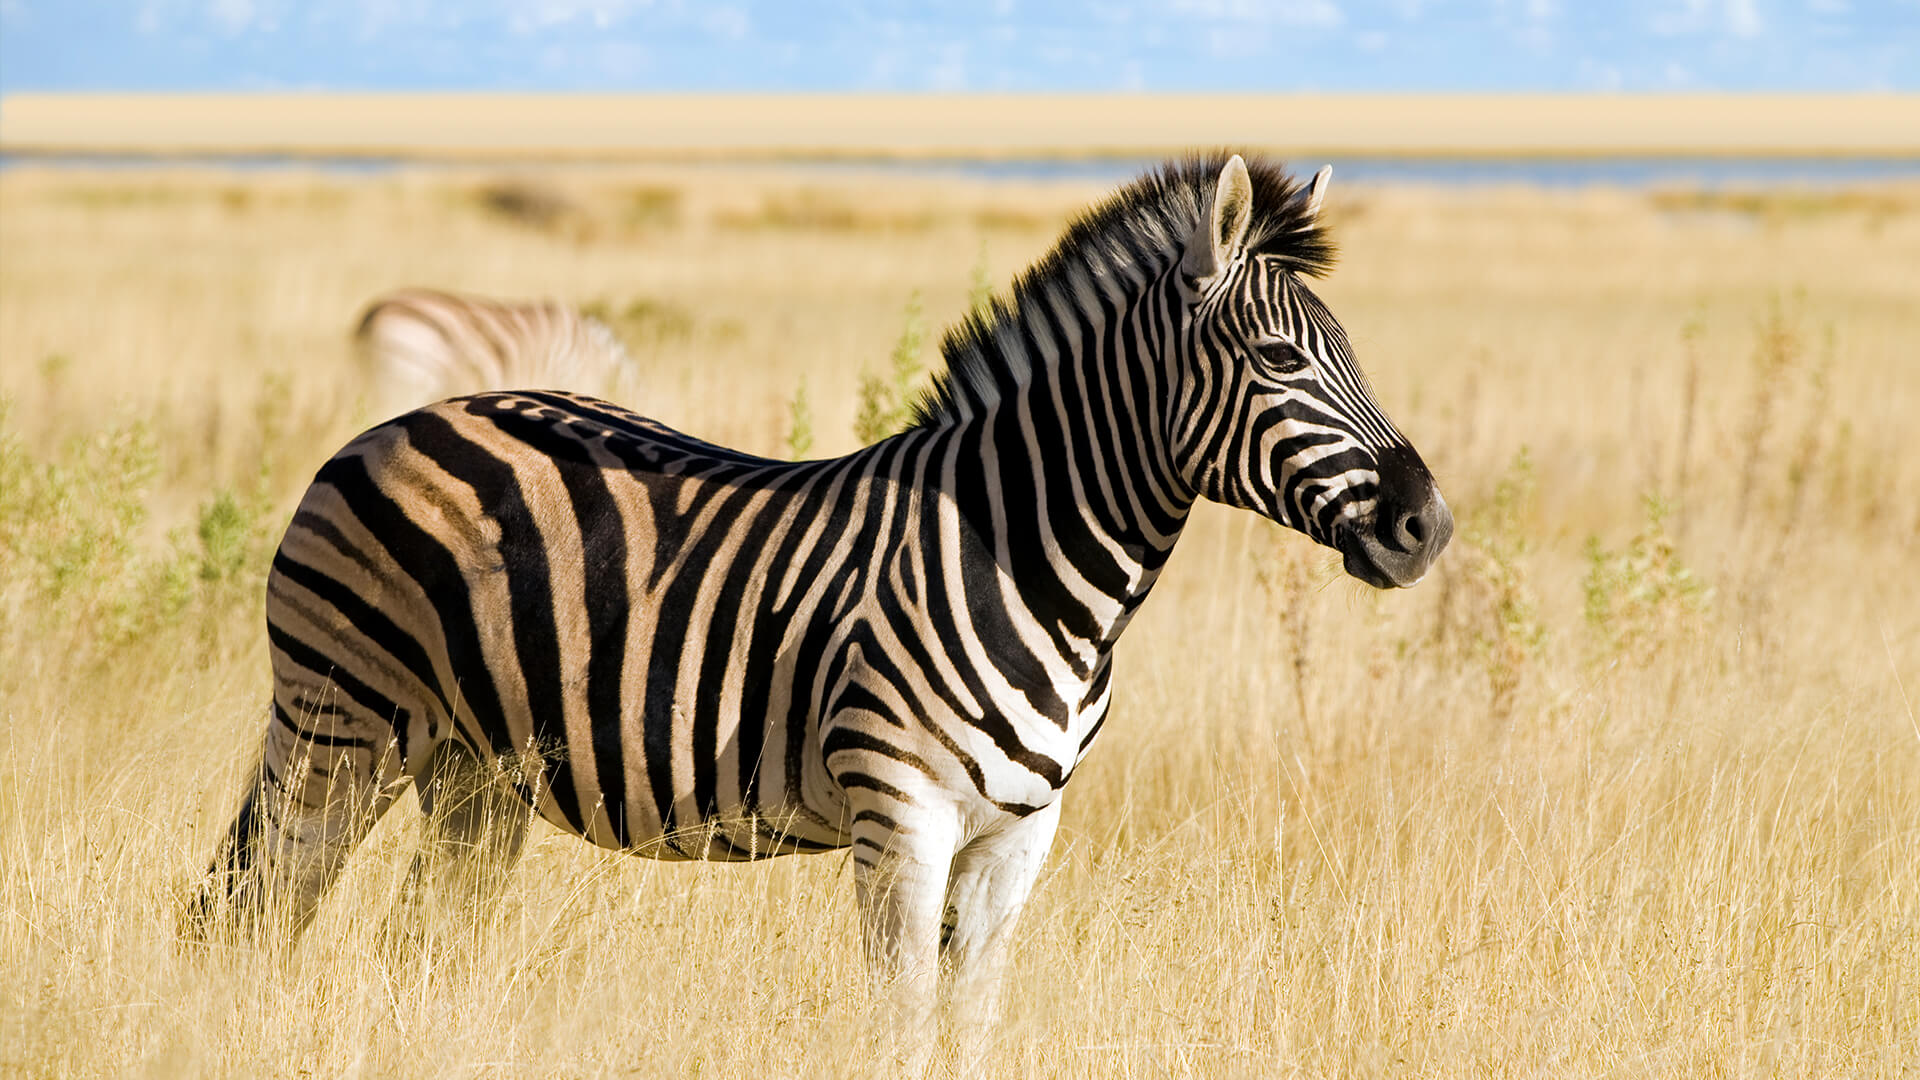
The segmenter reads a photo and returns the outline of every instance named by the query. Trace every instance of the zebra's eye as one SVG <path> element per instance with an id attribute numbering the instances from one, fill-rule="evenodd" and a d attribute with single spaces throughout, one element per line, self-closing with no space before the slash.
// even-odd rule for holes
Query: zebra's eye
<path id="1" fill-rule="evenodd" d="M 1308 358 L 1298 347 L 1286 341 L 1273 341 L 1256 345 L 1255 350 L 1264 364 L 1278 374 L 1292 374 L 1308 367 Z"/>

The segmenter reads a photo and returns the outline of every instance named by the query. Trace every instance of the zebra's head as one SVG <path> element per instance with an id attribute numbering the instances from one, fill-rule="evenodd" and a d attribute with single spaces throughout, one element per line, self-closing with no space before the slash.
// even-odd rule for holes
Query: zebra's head
<path id="1" fill-rule="evenodd" d="M 1209 198 L 1202 179 L 1199 221 L 1176 270 L 1180 337 L 1170 442 L 1191 489 L 1219 502 L 1254 510 L 1341 552 L 1348 573 L 1378 588 L 1410 586 L 1421 579 L 1452 536 L 1453 519 L 1424 461 L 1377 405 L 1338 322 L 1301 279 L 1330 265 L 1332 250 L 1316 220 L 1331 169 L 1324 167 L 1304 190 L 1264 163 L 1253 176 L 1237 154 L 1220 167 Z"/>

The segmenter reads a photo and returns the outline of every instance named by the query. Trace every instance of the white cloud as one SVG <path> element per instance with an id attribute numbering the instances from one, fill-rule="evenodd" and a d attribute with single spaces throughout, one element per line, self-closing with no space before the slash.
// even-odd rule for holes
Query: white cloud
<path id="1" fill-rule="evenodd" d="M 1683 0 L 1679 4 L 1651 15 L 1647 25 L 1649 30 L 1659 36 L 1722 32 L 1738 37 L 1754 37 L 1762 32 L 1764 25 L 1756 0 Z"/>
<path id="2" fill-rule="evenodd" d="M 585 20 L 598 29 L 605 29 L 629 16 L 635 9 L 651 6 L 646 0 L 531 0 L 527 2 L 509 4 L 508 26 L 515 33 L 526 34 Z"/>
<path id="3" fill-rule="evenodd" d="M 361 40 L 371 40 L 389 27 L 412 27 L 433 25 L 435 13 L 429 0 L 360 0 L 355 6 L 353 25 Z M 440 12 L 439 25 L 450 27 L 461 25 L 463 9 L 456 9 Z"/>
<path id="4" fill-rule="evenodd" d="M 1217 26 L 1206 31 L 1207 51 L 1209 55 L 1222 60 L 1234 60 L 1258 55 L 1268 51 L 1268 36 L 1264 31 L 1243 26 Z"/>
<path id="5" fill-rule="evenodd" d="M 1705 25 L 1712 0 L 1682 0 L 1679 4 L 1652 14 L 1648 21 L 1648 27 L 1655 35 L 1670 36 L 1698 31 Z"/>
<path id="6" fill-rule="evenodd" d="M 734 6 L 716 6 L 705 10 L 701 18 L 702 25 L 712 34 L 730 40 L 739 40 L 745 38 L 751 30 L 751 19 L 745 10 Z"/>
<path id="7" fill-rule="evenodd" d="M 1332 27 L 1344 23 L 1344 15 L 1340 7 L 1331 0 L 1173 0 L 1171 10 L 1176 14 L 1215 20 L 1229 20 L 1248 23 L 1264 23 L 1300 27 Z"/>
<path id="8" fill-rule="evenodd" d="M 207 9 L 207 15 L 221 30 L 230 35 L 238 34 L 248 29 L 254 21 L 257 13 L 252 0 L 210 0 Z"/>
<path id="9" fill-rule="evenodd" d="M 1725 14 L 1728 30 L 1736 36 L 1743 37 L 1752 37 L 1758 35 L 1763 27 L 1755 0 L 1727 0 Z"/>
<path id="10" fill-rule="evenodd" d="M 1495 7 L 1495 21 L 1517 44 L 1534 53 L 1546 53 L 1552 51 L 1556 37 L 1554 23 L 1560 8 L 1559 0 L 1521 0 L 1516 4 L 1509 0 L 1497 0 Z"/>

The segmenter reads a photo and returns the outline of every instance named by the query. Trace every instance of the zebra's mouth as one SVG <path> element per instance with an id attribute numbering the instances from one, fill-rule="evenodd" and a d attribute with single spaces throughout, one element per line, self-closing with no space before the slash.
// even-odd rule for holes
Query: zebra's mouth
<path id="1" fill-rule="evenodd" d="M 1364 552 L 1365 545 L 1357 542 L 1353 531 L 1344 531 L 1337 546 L 1343 556 L 1343 567 L 1349 575 L 1377 589 L 1385 590 L 1412 584 L 1395 581 L 1374 565 Z"/>

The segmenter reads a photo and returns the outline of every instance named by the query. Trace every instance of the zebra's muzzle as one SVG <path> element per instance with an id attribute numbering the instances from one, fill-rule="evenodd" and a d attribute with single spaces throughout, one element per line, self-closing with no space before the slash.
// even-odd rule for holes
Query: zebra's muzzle
<path id="1" fill-rule="evenodd" d="M 1336 547 L 1342 552 L 1344 569 L 1352 576 L 1376 588 L 1383 589 L 1411 587 L 1421 581 L 1451 536 L 1453 527 L 1451 515 L 1441 502 L 1438 514 L 1427 527 L 1433 529 L 1433 539 L 1407 550 L 1396 550 L 1381 542 L 1369 531 L 1352 530 L 1344 533 Z"/>
<path id="2" fill-rule="evenodd" d="M 1354 521 L 1337 536 L 1335 545 L 1342 553 L 1344 566 L 1349 574 L 1377 588 L 1409 587 L 1419 582 L 1449 542 L 1455 529 L 1452 514 L 1425 466 L 1411 450 L 1382 454 L 1381 493 L 1371 518 Z"/>

